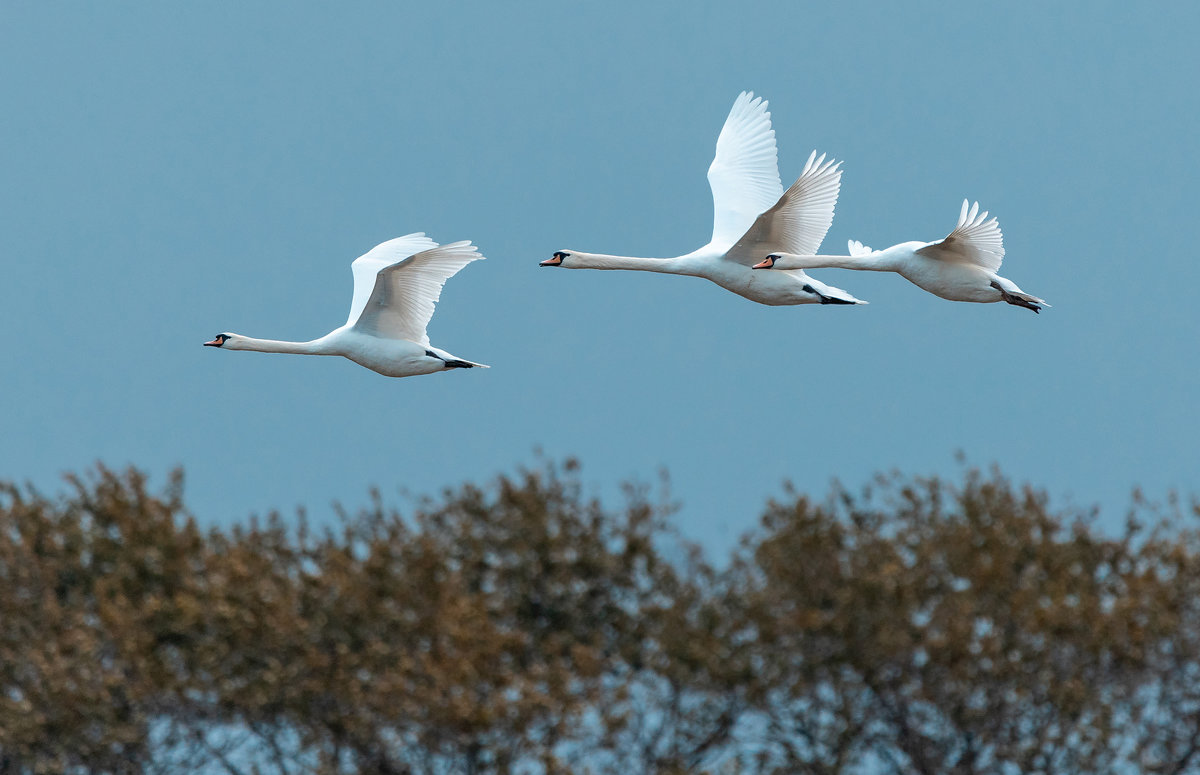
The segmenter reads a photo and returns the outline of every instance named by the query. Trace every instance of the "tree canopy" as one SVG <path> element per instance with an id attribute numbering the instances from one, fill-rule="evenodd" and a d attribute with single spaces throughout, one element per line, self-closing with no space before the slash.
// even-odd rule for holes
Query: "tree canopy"
<path id="1" fill-rule="evenodd" d="M 672 530 L 670 501 L 632 484 L 618 505 L 587 496 L 572 460 L 453 489 L 398 510 L 374 493 L 366 507 L 323 529 L 277 515 L 225 529 L 200 527 L 185 506 L 181 473 L 156 492 L 138 470 L 94 469 L 53 496 L 10 483 L 0 484 L 0 773 L 623 773 L 1200 773 L 1200 535 L 1192 523 L 1200 508 L 1136 502 L 1121 533 L 1096 529 L 1094 515 L 1051 507 L 1046 496 L 992 472 L 966 471 L 958 481 L 890 475 L 855 493 L 836 487 L 820 500 L 789 490 L 766 504 L 760 523 L 728 556 L 711 559 Z"/>

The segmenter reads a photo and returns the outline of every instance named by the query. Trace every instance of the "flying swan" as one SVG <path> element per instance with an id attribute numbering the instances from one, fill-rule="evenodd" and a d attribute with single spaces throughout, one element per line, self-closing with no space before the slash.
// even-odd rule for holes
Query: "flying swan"
<path id="1" fill-rule="evenodd" d="M 997 274 L 1004 256 L 1002 234 L 996 218 L 987 220 L 987 210 L 980 214 L 978 202 L 968 207 L 968 201 L 964 200 L 956 228 L 944 239 L 932 242 L 905 242 L 876 252 L 855 240 L 848 242 L 849 256 L 794 255 L 789 252 L 776 252 L 768 256 L 753 268 L 793 271 L 800 269 L 828 267 L 895 272 L 927 291 L 948 300 L 985 303 L 1003 301 L 1038 313 L 1042 306 L 1049 307 L 1042 299 L 1024 292 L 1013 282 Z"/>
<path id="2" fill-rule="evenodd" d="M 385 241 L 352 263 L 354 289 L 350 312 L 346 324 L 318 339 L 306 342 L 295 342 L 257 339 L 233 333 L 222 333 L 203 345 L 230 350 L 249 350 L 262 352 L 341 356 L 386 376 L 401 377 L 426 374 L 458 368 L 487 367 L 483 364 L 463 360 L 430 345 L 426 330 L 445 282 L 470 262 L 483 258 L 467 240 L 440 246 L 421 232 Z"/>
<path id="3" fill-rule="evenodd" d="M 812 153 L 800 177 L 786 192 L 782 189 L 777 166 L 777 149 L 766 100 L 744 91 L 736 100 L 717 139 L 716 155 L 707 173 L 714 201 L 714 224 L 711 242 L 692 253 L 672 258 L 640 258 L 560 250 L 539 265 L 574 268 L 638 270 L 701 277 L 753 301 L 767 305 L 826 304 L 866 304 L 845 291 L 820 283 L 800 270 L 773 273 L 751 272 L 752 265 L 768 252 L 814 254 L 830 226 L 840 187 L 841 165 Z"/>

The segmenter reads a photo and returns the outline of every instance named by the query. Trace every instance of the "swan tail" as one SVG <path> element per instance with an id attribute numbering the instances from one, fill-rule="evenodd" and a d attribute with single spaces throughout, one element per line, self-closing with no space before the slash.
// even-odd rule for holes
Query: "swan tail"
<path id="1" fill-rule="evenodd" d="M 870 302 L 856 298 L 851 294 L 841 289 L 821 283 L 809 278 L 803 289 L 805 291 L 816 296 L 819 303 L 823 305 L 827 304 L 846 305 L 864 305 Z"/>
<path id="2" fill-rule="evenodd" d="M 1022 291 L 1013 283 L 998 277 L 991 282 L 991 286 L 1000 292 L 1004 302 L 1031 310 L 1038 314 L 1042 307 L 1052 307 L 1042 299 Z"/>

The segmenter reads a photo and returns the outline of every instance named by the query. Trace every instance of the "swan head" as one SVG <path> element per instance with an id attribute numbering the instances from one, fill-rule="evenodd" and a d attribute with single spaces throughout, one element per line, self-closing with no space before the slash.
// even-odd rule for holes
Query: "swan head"
<path id="1" fill-rule="evenodd" d="M 221 333 L 216 335 L 212 341 L 204 342 L 204 346 L 218 347 L 219 348 L 228 346 L 228 349 L 239 349 L 236 341 L 240 338 L 236 334 L 226 333 Z"/>
<path id="2" fill-rule="evenodd" d="M 550 259 L 545 260 L 539 263 L 539 266 L 545 267 L 562 266 L 566 260 L 570 258 L 573 254 L 569 251 L 556 251 Z"/>
<path id="3" fill-rule="evenodd" d="M 765 259 L 751 268 L 754 269 L 768 269 L 773 268 L 775 262 L 782 257 L 778 254 L 771 254 L 763 258 Z"/>

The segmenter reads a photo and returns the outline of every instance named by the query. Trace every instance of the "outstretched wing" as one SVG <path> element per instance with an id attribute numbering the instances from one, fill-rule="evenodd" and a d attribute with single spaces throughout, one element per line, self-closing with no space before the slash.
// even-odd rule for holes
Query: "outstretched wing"
<path id="1" fill-rule="evenodd" d="M 1002 263 L 1004 252 L 1002 234 L 996 218 L 987 219 L 988 211 L 980 213 L 977 201 L 968 209 L 968 201 L 964 200 L 956 227 L 946 238 L 929 244 L 917 250 L 919 254 L 940 260 L 973 264 L 992 272 L 998 271 Z"/>
<path id="2" fill-rule="evenodd" d="M 384 338 L 403 339 L 428 347 L 429 343 L 426 330 L 445 282 L 468 263 L 483 258 L 469 241 L 462 241 L 428 249 L 411 256 L 378 272 L 373 290 L 362 312 L 354 326 L 357 330 Z"/>
<path id="3" fill-rule="evenodd" d="M 800 176 L 772 207 L 759 216 L 741 239 L 726 254 L 727 259 L 750 266 L 762 260 L 763 256 L 771 253 L 782 252 L 804 255 L 816 255 L 820 245 L 832 223 L 834 211 L 840 190 L 841 164 L 833 160 L 826 161 L 825 155 L 817 158 L 815 150 L 810 156 Z"/>
<path id="4" fill-rule="evenodd" d="M 381 269 L 393 265 L 418 252 L 437 247 L 437 243 L 430 239 L 423 233 L 414 233 L 383 242 L 354 261 L 352 265 L 354 288 L 351 306 L 346 325 L 354 325 L 359 318 L 376 284 L 376 277 Z"/>
<path id="5" fill-rule="evenodd" d="M 777 148 L 766 101 L 750 92 L 742 92 L 736 100 L 718 137 L 715 157 L 707 173 L 714 201 L 714 225 L 711 245 L 726 249 L 737 241 L 763 212 L 776 203 L 782 191 L 777 164 Z"/>

